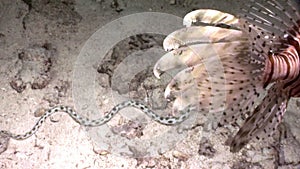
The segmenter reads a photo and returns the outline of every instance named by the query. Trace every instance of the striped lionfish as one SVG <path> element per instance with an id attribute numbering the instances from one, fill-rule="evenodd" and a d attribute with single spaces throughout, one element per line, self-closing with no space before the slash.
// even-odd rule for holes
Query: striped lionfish
<path id="1" fill-rule="evenodd" d="M 117 105 L 103 117 L 95 120 L 91 120 L 81 116 L 68 106 L 57 106 L 46 111 L 40 118 L 31 130 L 22 135 L 14 134 L 8 131 L 0 130 L 0 137 L 10 138 L 18 140 L 26 139 L 35 134 L 47 118 L 57 111 L 65 112 L 81 125 L 92 127 L 103 125 L 122 109 L 128 107 L 134 107 L 142 111 L 154 120 L 165 125 L 172 125 L 182 122 L 188 117 L 191 105 L 197 107 L 202 112 L 208 111 L 216 115 L 223 113 L 222 118 L 219 125 L 236 122 L 240 119 L 246 120 L 234 137 L 227 140 L 233 152 L 237 152 L 253 138 L 262 139 L 271 136 L 282 119 L 290 97 L 300 97 L 299 51 L 300 27 L 300 17 L 299 13 L 300 5 L 299 0 L 250 0 L 246 7 L 242 8 L 238 17 L 233 15 L 210 9 L 202 9 L 191 12 L 184 17 L 184 23 L 187 27 L 174 32 L 167 36 L 163 44 L 165 49 L 170 51 L 159 60 L 154 67 L 154 75 L 159 78 L 163 72 L 182 66 L 188 66 L 176 75 L 167 86 L 165 93 L 165 98 L 175 98 L 173 109 L 184 112 L 178 117 L 162 117 L 158 115 L 142 103 L 135 101 L 126 101 Z M 262 97 L 262 101 L 258 105 L 254 104 Z M 6 150 L 2 148 L 1 153 Z"/>
<path id="2" fill-rule="evenodd" d="M 237 152 L 253 138 L 260 140 L 272 136 L 285 113 L 290 97 L 300 97 L 300 60 L 299 56 L 300 50 L 300 0 L 251 0 L 242 7 L 237 16 L 210 9 L 202 9 L 190 12 L 184 18 L 183 22 L 186 27 L 176 31 L 167 36 L 163 43 L 165 50 L 170 51 L 157 62 L 154 68 L 154 74 L 159 78 L 162 73 L 171 69 L 184 67 L 182 71 L 175 75 L 165 90 L 165 98 L 175 98 L 173 109 L 177 110 L 191 104 L 195 106 L 201 111 L 209 111 L 215 116 L 222 116 L 219 123 L 219 127 L 229 123 L 235 124 L 239 121 L 244 122 L 235 136 L 227 140 L 232 152 Z"/>

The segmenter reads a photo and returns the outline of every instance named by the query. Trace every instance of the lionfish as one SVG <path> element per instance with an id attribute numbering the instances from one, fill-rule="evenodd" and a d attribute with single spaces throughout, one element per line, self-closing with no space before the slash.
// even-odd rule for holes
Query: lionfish
<path id="1" fill-rule="evenodd" d="M 235 136 L 227 140 L 232 152 L 237 152 L 253 138 L 263 139 L 272 135 L 281 121 L 290 98 L 300 96 L 299 54 L 300 50 L 300 17 L 299 13 L 300 5 L 299 0 L 249 0 L 241 10 L 237 16 L 211 9 L 202 9 L 191 12 L 184 17 L 185 28 L 176 31 L 167 36 L 163 44 L 165 49 L 170 52 L 163 56 L 154 67 L 154 75 L 159 78 L 164 71 L 185 66 L 184 70 L 180 71 L 171 81 L 166 88 L 165 97 L 169 99 L 175 98 L 173 109 L 181 111 L 181 115 L 177 117 L 162 117 L 158 115 L 141 102 L 130 100 L 119 104 L 101 118 L 92 120 L 81 116 L 68 106 L 57 106 L 46 111 L 40 118 L 31 130 L 21 135 L 4 130 L 0 130 L 0 137 L 22 140 L 28 138 L 37 132 L 47 118 L 58 111 L 65 112 L 81 125 L 92 127 L 103 125 L 122 109 L 128 107 L 137 108 L 154 120 L 165 125 L 173 125 L 184 121 L 189 115 L 192 106 L 197 107 L 200 112 L 209 112 L 215 116 L 222 116 L 219 125 L 221 126 L 230 123 L 237 123 L 240 119 L 245 121 Z M 2 148 L 0 143 L 0 154 L 7 149 Z M 256 104 L 260 98 L 260 104 Z"/>
<path id="2" fill-rule="evenodd" d="M 165 98 L 175 98 L 173 109 L 180 110 L 188 105 L 197 106 L 198 110 L 204 112 L 209 111 L 215 117 L 220 116 L 219 127 L 228 124 L 236 124 L 242 120 L 243 123 L 236 135 L 226 141 L 230 146 L 230 152 L 237 152 L 253 138 L 260 140 L 272 136 L 282 119 L 287 107 L 290 97 L 300 97 L 300 60 L 299 56 L 300 50 L 300 0 L 251 0 L 244 3 L 237 16 L 211 9 L 201 9 L 190 12 L 184 17 L 183 22 L 186 27 L 176 31 L 167 36 L 163 43 L 165 50 L 170 51 L 157 62 L 154 68 L 154 74 L 159 78 L 162 73 L 170 69 L 181 68 L 168 85 L 165 91 Z"/>

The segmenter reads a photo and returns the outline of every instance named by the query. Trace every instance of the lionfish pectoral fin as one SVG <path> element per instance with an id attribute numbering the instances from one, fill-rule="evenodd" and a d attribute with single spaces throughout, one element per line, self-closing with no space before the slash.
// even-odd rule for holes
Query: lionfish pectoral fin
<path id="1" fill-rule="evenodd" d="M 190 27 L 178 30 L 167 36 L 163 44 L 165 49 L 171 52 L 162 57 L 155 65 L 153 70 L 156 77 L 159 78 L 161 74 L 168 70 L 174 69 L 180 67 L 185 67 L 185 69 L 178 73 L 173 79 L 167 87 L 165 91 L 165 98 L 177 98 L 178 100 L 174 102 L 174 109 L 182 109 L 188 102 L 194 105 L 197 104 L 208 105 L 212 102 L 207 98 L 211 96 L 209 89 L 211 81 L 207 78 L 218 72 L 222 72 L 222 61 L 223 59 L 240 52 L 246 45 L 247 39 L 241 31 L 211 26 L 197 26 L 195 27 Z M 206 110 L 207 105 L 200 109 Z M 218 83 L 223 87 L 225 83 Z M 210 74 L 209 76 L 207 73 L 207 69 Z M 202 80 L 205 84 L 201 84 Z"/>
<path id="2" fill-rule="evenodd" d="M 222 27 L 208 26 L 194 26 L 192 27 L 183 28 L 173 32 L 166 37 L 163 43 L 163 46 L 166 51 L 177 49 L 180 47 L 185 46 L 196 44 L 213 43 L 223 42 L 242 41 L 246 41 L 247 37 L 241 35 L 244 33 L 238 30 L 221 28 Z"/>
<path id="3" fill-rule="evenodd" d="M 255 138 L 259 140 L 263 140 L 267 138 L 267 137 L 271 137 L 276 130 L 277 126 L 279 125 L 286 110 L 287 105 L 289 97 L 283 94 L 282 86 L 275 84 L 269 89 L 267 94 L 264 98 L 261 104 L 251 113 L 250 113 L 243 126 L 242 126 L 234 137 L 228 139 L 226 142 L 230 147 L 230 152 L 237 152 L 253 138 Z"/>
<path id="4" fill-rule="evenodd" d="M 226 25 L 229 27 L 238 27 L 238 19 L 234 16 L 230 14 L 215 10 L 209 9 L 201 9 L 190 12 L 186 15 L 185 16 L 183 20 L 183 25 L 189 27 L 198 22 L 210 25 L 219 25 L 221 24 Z"/>
<path id="5" fill-rule="evenodd" d="M 261 93 L 266 90 L 260 85 L 261 77 L 261 72 L 255 72 L 255 70 L 260 69 L 262 65 L 256 64 L 249 64 L 244 54 L 248 54 L 243 50 L 239 51 L 231 51 L 235 54 L 216 55 L 210 59 L 204 60 L 202 64 L 187 68 L 178 73 L 170 82 L 165 91 L 165 97 L 170 98 L 175 98 L 174 108 L 181 108 L 182 105 L 176 105 L 182 103 L 189 103 L 198 106 L 198 110 L 202 112 L 215 112 L 222 111 L 227 107 L 231 108 L 224 113 L 223 113 L 225 120 L 221 121 L 222 124 L 230 123 L 240 116 L 244 112 L 248 111 L 253 106 L 252 103 L 259 97 L 258 92 Z M 239 106 L 235 106 L 236 103 Z"/>
<path id="6" fill-rule="evenodd" d="M 192 45 L 184 47 L 181 47 L 177 49 L 171 51 L 167 53 L 160 58 L 155 65 L 153 69 L 154 74 L 157 78 L 161 77 L 159 76 L 168 70 L 176 69 L 177 68 L 188 67 L 196 65 L 201 63 L 203 59 L 204 55 L 206 57 L 211 57 L 209 56 L 215 55 L 215 53 L 212 49 L 212 46 L 208 44 L 205 44 L 201 45 Z"/>
<path id="7" fill-rule="evenodd" d="M 160 77 L 164 72 L 168 70 L 177 68 L 182 66 L 183 65 L 179 57 L 177 56 L 181 55 L 178 51 L 178 53 L 172 51 L 167 53 L 160 58 L 154 66 L 153 71 L 154 74 L 156 78 L 160 79 Z"/>
<path id="8" fill-rule="evenodd" d="M 206 43 L 183 46 L 177 49 L 175 49 L 167 53 L 160 58 L 155 65 L 153 69 L 154 74 L 158 79 L 165 72 L 169 70 L 180 68 L 193 67 L 199 64 L 203 64 L 203 63 L 208 61 L 209 60 L 213 60 L 219 57 L 221 56 L 219 55 L 232 54 L 237 53 L 237 52 L 241 46 L 245 45 L 246 42 L 242 41 L 223 42 L 217 43 Z M 227 33 L 237 33 L 235 32 L 230 32 L 230 31 Z"/>
<path id="9" fill-rule="evenodd" d="M 201 63 L 205 59 L 209 59 L 214 57 L 219 54 L 230 53 L 238 47 L 242 43 L 247 42 L 247 37 L 243 35 L 243 32 L 236 30 L 222 28 L 218 27 L 208 26 L 197 26 L 195 27 L 190 27 L 181 29 L 174 32 L 167 36 L 164 41 L 163 44 L 165 50 L 170 52 L 166 54 L 159 59 L 155 65 L 153 70 L 154 74 L 157 78 L 160 78 L 160 75 L 166 71 L 183 66 L 187 67 L 194 66 Z"/>
<path id="10" fill-rule="evenodd" d="M 206 75 L 202 73 L 205 72 L 205 67 L 201 64 L 195 66 L 186 68 L 181 71 L 174 76 L 167 86 L 165 90 L 165 96 L 166 98 L 170 97 L 174 97 L 171 95 L 177 94 L 175 95 L 179 95 L 181 94 L 177 92 L 180 92 L 185 91 L 185 90 L 194 86 L 195 87 L 196 85 L 195 74 L 204 75 L 201 77 L 205 77 Z"/>
<path id="11" fill-rule="evenodd" d="M 258 85 L 260 70 L 262 65 L 258 63 L 250 63 L 251 59 L 247 37 L 242 31 L 223 28 L 210 26 L 197 26 L 183 29 L 174 32 L 167 37 L 164 42 L 164 47 L 170 50 L 171 55 L 164 55 L 156 64 L 154 68 L 154 73 L 158 74 L 165 71 L 178 67 L 180 62 L 185 68 L 174 77 L 166 88 L 165 93 L 165 98 L 175 98 L 174 109 L 181 109 L 188 103 L 199 106 L 201 112 L 207 111 L 214 112 L 225 108 L 227 94 L 230 99 L 234 99 L 238 102 L 242 95 L 244 89 L 251 84 L 254 86 Z M 175 60 L 181 60 L 174 62 L 168 62 L 173 56 Z M 251 89 L 250 94 L 258 90 Z"/>
<path id="12" fill-rule="evenodd" d="M 199 101 L 199 95 L 194 93 L 199 93 L 199 91 L 195 88 L 189 88 L 188 90 L 178 93 L 175 100 L 173 104 L 172 110 L 175 112 L 184 110 L 187 106 L 191 105 L 191 106 L 195 107 L 196 105 L 195 103 Z"/>

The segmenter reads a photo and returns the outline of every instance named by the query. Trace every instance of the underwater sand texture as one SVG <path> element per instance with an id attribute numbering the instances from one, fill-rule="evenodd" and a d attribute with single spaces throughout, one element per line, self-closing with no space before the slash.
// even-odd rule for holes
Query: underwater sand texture
<path id="1" fill-rule="evenodd" d="M 142 11 L 156 11 L 170 13 L 182 17 L 193 9 L 203 8 L 214 6 L 229 12 L 228 4 L 224 3 L 204 1 L 199 2 L 165 1 L 132 1 L 128 2 L 120 1 L 55 1 L 46 4 L 26 1 L 15 1 L 13 2 L 1 2 L 0 7 L 4 9 L 0 13 L 1 24 L 0 28 L 1 94 L 2 98 L 0 115 L 1 129 L 6 129 L 16 133 L 21 133 L 30 129 L 37 119 L 34 114 L 38 108 L 52 106 L 58 104 L 74 106 L 72 98 L 72 81 L 72 70 L 78 54 L 85 41 L 101 26 L 121 16 Z M 220 129 L 214 133 L 205 125 L 205 120 L 201 120 L 194 126 L 188 129 L 188 136 L 181 142 L 177 143 L 173 149 L 155 157 L 133 158 L 117 155 L 107 149 L 99 148 L 95 142 L 86 134 L 85 128 L 80 126 L 68 116 L 62 113 L 58 113 L 50 120 L 48 119 L 39 132 L 27 140 L 21 141 L 11 140 L 8 149 L 0 155 L 0 168 L 147 168 L 277 168 L 299 168 L 299 118 L 297 100 L 293 99 L 289 104 L 284 123 L 281 127 L 277 142 L 271 149 L 264 147 L 264 142 L 253 143 L 242 152 L 235 154 L 229 153 L 229 148 L 224 145 L 226 129 Z M 19 55 L 26 49 L 34 49 L 41 52 L 50 49 L 48 44 L 52 44 L 51 49 L 55 49 L 54 56 L 50 55 L 53 61 L 49 74 L 39 82 L 43 82 L 46 78 L 47 86 L 41 85 L 40 89 L 33 89 L 31 83 L 26 83 L 26 88 L 20 93 L 13 88 L 10 83 L 13 78 L 18 75 L 24 64 L 28 67 L 33 66 L 25 62 L 21 63 Z M 109 74 L 102 74 L 97 77 L 99 81 L 97 95 L 102 112 L 109 111 L 117 102 L 110 99 Z M 35 70 L 27 69 L 21 73 L 23 78 L 30 82 L 39 77 L 44 67 L 39 67 Z M 138 95 L 147 89 L 140 87 L 134 94 Z M 130 128 L 137 128 L 135 124 L 131 124 Z M 16 81 L 22 88 L 22 81 Z M 119 48 L 119 54 L 125 49 Z M 142 133 L 147 136 L 147 131 Z M 162 90 L 158 86 L 157 91 Z M 47 81 L 49 75 L 51 80 Z M 120 95 L 120 100 L 124 98 Z"/>

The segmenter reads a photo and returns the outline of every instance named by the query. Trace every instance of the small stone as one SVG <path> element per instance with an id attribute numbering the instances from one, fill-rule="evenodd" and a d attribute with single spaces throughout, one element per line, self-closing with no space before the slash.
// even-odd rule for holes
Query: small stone
<path id="1" fill-rule="evenodd" d="M 153 159 L 152 159 L 148 161 L 147 167 L 150 168 L 154 168 L 156 164 L 156 161 Z"/>
<path id="2" fill-rule="evenodd" d="M 67 91 L 70 87 L 70 83 L 67 81 L 59 81 L 59 84 L 53 88 L 57 91 L 58 95 L 58 97 L 65 97 L 67 93 Z"/>
<path id="3" fill-rule="evenodd" d="M 176 0 L 170 0 L 169 3 L 171 5 L 175 5 L 176 4 Z"/>
<path id="4" fill-rule="evenodd" d="M 43 108 L 38 108 L 34 113 L 34 117 L 40 117 L 45 114 L 46 110 Z"/>
<path id="5" fill-rule="evenodd" d="M 15 78 L 10 82 L 10 86 L 19 93 L 23 92 L 26 88 L 26 84 L 22 81 L 23 80 L 19 78 Z"/>
<path id="6" fill-rule="evenodd" d="M 55 106 L 59 104 L 59 99 L 55 94 L 49 93 L 47 94 L 43 97 L 43 101 L 44 100 L 48 102 L 50 107 L 51 107 Z"/>
<path id="7" fill-rule="evenodd" d="M 124 2 L 119 0 L 113 0 L 113 2 L 111 4 L 111 8 L 114 8 L 117 13 L 118 11 L 118 13 L 124 10 L 125 6 Z"/>
<path id="8" fill-rule="evenodd" d="M 182 161 L 186 161 L 189 157 L 189 155 L 182 152 L 178 151 L 175 150 L 172 155 L 174 155 L 172 156 Z"/>
<path id="9" fill-rule="evenodd" d="M 297 107 L 300 108 L 300 100 L 298 99 L 297 98 L 296 103 Z"/>
<path id="10" fill-rule="evenodd" d="M 9 142 L 9 137 L 8 136 L 4 134 L 0 134 L 0 154 L 7 150 Z"/>
<path id="11" fill-rule="evenodd" d="M 94 148 L 93 150 L 95 153 L 100 155 L 103 156 L 110 154 L 111 153 L 107 150 L 98 150 Z"/>
<path id="12" fill-rule="evenodd" d="M 212 158 L 216 152 L 216 151 L 213 147 L 212 143 L 206 138 L 202 138 L 202 140 L 200 141 L 198 153 L 200 155 L 208 156 L 206 157 Z"/>
<path id="13" fill-rule="evenodd" d="M 5 35 L 1 33 L 0 34 L 0 46 L 4 45 L 5 43 Z"/>

